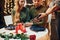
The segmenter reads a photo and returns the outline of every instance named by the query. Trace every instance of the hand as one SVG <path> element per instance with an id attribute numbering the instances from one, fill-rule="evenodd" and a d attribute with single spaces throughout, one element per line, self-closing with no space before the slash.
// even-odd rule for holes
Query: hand
<path id="1" fill-rule="evenodd" d="M 40 14 L 42 15 L 38 18 L 40 19 L 45 17 L 46 16 L 48 15 L 45 13 L 40 13 L 39 16 Z"/>
<path id="2" fill-rule="evenodd" d="M 26 22 L 24 25 L 27 27 L 32 26 L 34 24 L 31 22 Z"/>
<path id="3" fill-rule="evenodd" d="M 33 22 L 37 23 L 35 22 L 39 22 L 40 21 L 36 18 L 34 18 L 33 21 Z"/>

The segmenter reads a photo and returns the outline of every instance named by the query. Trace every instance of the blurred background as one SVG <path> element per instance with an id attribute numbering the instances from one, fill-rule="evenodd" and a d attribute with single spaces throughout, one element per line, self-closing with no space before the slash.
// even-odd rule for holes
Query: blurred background
<path id="1" fill-rule="evenodd" d="M 4 16 L 7 15 L 11 15 L 11 12 L 15 5 L 15 2 L 18 0 L 0 0 L 0 28 L 1 28 L 5 26 L 6 26 L 4 19 Z M 51 22 L 52 20 L 51 25 L 51 40 L 58 40 L 58 36 L 56 28 L 55 17 L 54 13 L 53 12 L 52 17 Z M 47 7 L 49 5 L 52 0 L 45 0 Z M 28 4 L 32 4 L 32 0 L 26 0 L 27 5 Z"/>

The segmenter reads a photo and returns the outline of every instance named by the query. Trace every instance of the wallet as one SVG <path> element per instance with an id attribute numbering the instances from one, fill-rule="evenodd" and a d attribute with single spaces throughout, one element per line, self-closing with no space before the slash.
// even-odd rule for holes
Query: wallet
<path id="1" fill-rule="evenodd" d="M 31 30 L 36 32 L 43 31 L 46 29 L 42 26 L 34 26 L 34 25 L 30 27 Z"/>

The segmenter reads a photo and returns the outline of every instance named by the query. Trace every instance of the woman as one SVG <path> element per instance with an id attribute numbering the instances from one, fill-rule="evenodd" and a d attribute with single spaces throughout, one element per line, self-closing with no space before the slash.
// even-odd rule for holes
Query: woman
<path id="1" fill-rule="evenodd" d="M 24 23 L 29 21 L 29 12 L 28 14 L 29 10 L 27 7 L 24 7 L 25 0 L 17 0 L 19 1 L 15 1 L 15 7 L 12 12 L 13 14 L 12 13 L 13 17 L 14 15 L 13 20 L 15 26 L 17 22 L 23 22 Z"/>

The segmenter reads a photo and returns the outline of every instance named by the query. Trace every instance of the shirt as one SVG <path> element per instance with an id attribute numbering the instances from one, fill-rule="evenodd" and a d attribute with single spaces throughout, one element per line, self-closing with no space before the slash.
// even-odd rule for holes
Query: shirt
<path id="1" fill-rule="evenodd" d="M 29 10 L 29 8 L 25 7 L 20 11 L 20 22 L 24 22 L 22 23 L 29 22 L 30 21 Z"/>
<path id="2" fill-rule="evenodd" d="M 27 7 L 23 7 L 23 9 L 19 12 L 20 14 L 20 18 L 19 16 L 20 22 L 26 23 L 24 22 L 29 22 L 30 20 L 29 13 L 29 9 Z M 12 13 L 13 17 L 13 21 L 14 21 L 15 11 L 13 8 Z"/>
<path id="3" fill-rule="evenodd" d="M 58 4 L 57 5 L 59 8 L 58 9 L 54 11 L 57 19 L 58 18 L 60 17 L 60 0 L 52 0 L 52 1 L 49 6 L 50 8 L 54 6 L 54 4 Z"/>
<path id="4" fill-rule="evenodd" d="M 45 6 L 40 6 L 35 8 L 33 5 L 30 9 L 29 14 L 30 15 L 30 19 L 33 19 L 33 25 L 39 25 L 40 26 L 44 24 L 45 23 L 45 19 L 43 17 L 42 21 L 38 22 L 34 22 L 34 18 L 36 18 L 37 17 L 39 13 L 45 12 L 47 9 L 47 7 Z"/>
<path id="5" fill-rule="evenodd" d="M 56 4 L 58 5 L 56 6 L 60 6 L 60 0 L 52 0 L 52 1 L 49 6 L 49 7 L 53 7 L 55 3 Z"/>

